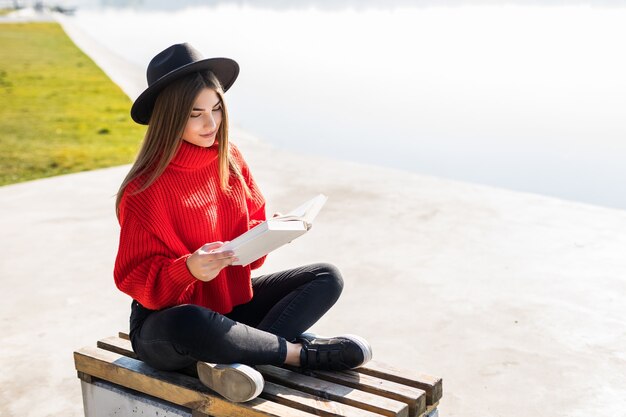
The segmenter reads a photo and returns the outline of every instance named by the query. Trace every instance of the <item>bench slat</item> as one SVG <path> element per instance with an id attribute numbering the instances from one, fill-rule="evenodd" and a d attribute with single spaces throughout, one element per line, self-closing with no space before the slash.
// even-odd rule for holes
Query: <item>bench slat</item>
<path id="1" fill-rule="evenodd" d="M 420 389 L 401 384 L 353 371 L 332 372 L 326 371 L 314 371 L 310 373 L 318 378 L 333 382 L 396 400 L 406 403 L 409 407 L 409 417 L 417 417 L 426 411 L 426 392 Z"/>
<path id="2" fill-rule="evenodd" d="M 426 402 L 429 406 L 438 402 L 442 397 L 443 390 L 441 378 L 436 377 L 408 370 L 401 370 L 377 361 L 370 361 L 364 366 L 356 369 L 356 371 L 365 374 L 380 378 L 421 389 L 426 392 Z"/>
<path id="3" fill-rule="evenodd" d="M 245 403 L 233 403 L 212 394 L 199 380 L 179 373 L 158 371 L 146 365 L 141 361 L 95 347 L 86 347 L 74 352 L 75 367 L 77 371 L 174 403 L 215 417 L 233 417 L 242 415 L 259 417 L 263 416 L 288 417 L 311 417 L 312 414 L 259 398 Z"/>
<path id="4" fill-rule="evenodd" d="M 256 367 L 266 380 L 306 392 L 313 395 L 329 399 L 380 414 L 388 416 L 408 417 L 408 407 L 405 403 L 366 392 L 331 382 L 318 379 L 282 368 L 267 365 L 257 366 Z"/>
<path id="5" fill-rule="evenodd" d="M 380 415 L 372 412 L 334 401 L 326 399 L 287 387 L 266 381 L 261 397 L 267 399 L 295 408 L 322 416 L 365 417 L 380 417 Z"/>
<path id="6" fill-rule="evenodd" d="M 129 357 L 136 359 L 138 358 L 136 354 L 133 350 L 130 340 L 113 336 L 102 339 L 97 342 L 97 347 L 113 352 Z"/>

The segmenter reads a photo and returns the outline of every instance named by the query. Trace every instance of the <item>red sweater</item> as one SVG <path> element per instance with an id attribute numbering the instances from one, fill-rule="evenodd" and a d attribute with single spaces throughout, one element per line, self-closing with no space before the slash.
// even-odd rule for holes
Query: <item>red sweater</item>
<path id="1" fill-rule="evenodd" d="M 115 282 L 118 288 L 149 309 L 158 309 L 187 303 L 201 305 L 223 314 L 230 312 L 234 306 L 250 301 L 253 295 L 250 280 L 251 270 L 262 265 L 264 257 L 247 266 L 230 266 L 223 269 L 215 279 L 205 282 L 196 279 L 187 268 L 186 259 L 195 251 L 206 243 L 231 240 L 265 219 L 265 201 L 253 179 L 245 162 L 237 148 L 231 144 L 230 149 L 234 162 L 238 165 L 251 192 L 251 197 L 247 197 L 242 183 L 230 175 L 231 192 L 223 192 L 219 184 L 217 145 L 209 148 L 203 148 L 183 141 L 179 151 L 161 176 L 146 190 L 138 194 L 131 195 L 138 187 L 138 181 L 131 182 L 125 191 L 121 201 L 119 219 L 121 227 L 119 247 L 114 270 Z"/>

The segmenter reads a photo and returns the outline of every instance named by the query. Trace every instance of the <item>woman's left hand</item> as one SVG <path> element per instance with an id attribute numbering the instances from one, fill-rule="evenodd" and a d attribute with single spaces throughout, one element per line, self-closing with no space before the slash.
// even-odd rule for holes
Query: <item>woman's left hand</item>
<path id="1" fill-rule="evenodd" d="M 202 281 L 206 282 L 210 281 L 216 277 L 222 269 L 230 265 L 234 262 L 238 260 L 234 255 L 234 251 L 214 252 L 226 243 L 224 242 L 212 242 L 204 245 L 188 257 L 186 261 L 187 266 L 191 274 L 196 278 Z"/>

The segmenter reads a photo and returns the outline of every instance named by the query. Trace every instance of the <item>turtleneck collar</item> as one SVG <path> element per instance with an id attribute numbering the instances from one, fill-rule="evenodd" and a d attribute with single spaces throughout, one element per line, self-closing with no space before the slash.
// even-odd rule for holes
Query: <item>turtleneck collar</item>
<path id="1" fill-rule="evenodd" d="M 169 164 L 172 166 L 181 169 L 198 169 L 206 167 L 216 160 L 218 156 L 218 147 L 217 143 L 210 147 L 206 148 L 195 145 L 183 140 L 177 153 Z"/>

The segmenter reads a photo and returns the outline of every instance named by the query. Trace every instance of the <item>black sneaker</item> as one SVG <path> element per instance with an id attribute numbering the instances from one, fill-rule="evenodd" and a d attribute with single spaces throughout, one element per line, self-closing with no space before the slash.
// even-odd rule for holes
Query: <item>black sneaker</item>
<path id="1" fill-rule="evenodd" d="M 356 368 L 365 364 L 372 358 L 372 350 L 370 345 L 364 338 L 354 335 L 344 335 L 336 337 L 322 337 L 312 333 L 304 333 L 296 339 L 296 343 L 301 343 L 302 345 L 300 356 L 301 367 L 305 369 L 314 370 L 332 370 L 336 371 Z"/>
<path id="2" fill-rule="evenodd" d="M 197 363 L 197 370 L 200 381 L 206 386 L 232 402 L 244 402 L 249 401 L 255 398 L 263 391 L 264 385 L 264 380 L 261 374 L 256 370 L 249 366 L 240 364 L 217 365 L 199 361 Z"/>

